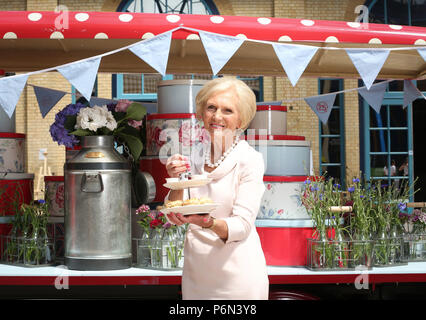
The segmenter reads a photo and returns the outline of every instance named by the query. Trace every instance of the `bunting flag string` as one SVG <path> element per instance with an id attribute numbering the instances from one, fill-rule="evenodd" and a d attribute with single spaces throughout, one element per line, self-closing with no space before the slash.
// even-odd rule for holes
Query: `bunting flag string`
<path id="1" fill-rule="evenodd" d="M 163 76 L 165 76 L 170 48 L 171 41 L 171 37 L 172 31 L 167 32 L 141 42 L 140 43 L 129 48 L 129 50 L 147 63 Z"/>
<path id="2" fill-rule="evenodd" d="M 244 39 L 216 34 L 206 33 L 208 32 L 199 31 L 200 38 L 202 42 L 204 47 L 212 69 L 213 75 L 216 75 L 225 65 L 235 53 L 244 41 Z"/>
<path id="3" fill-rule="evenodd" d="M 382 104 L 387 86 L 387 82 L 381 82 L 371 87 L 368 91 L 366 87 L 358 88 L 358 92 L 376 112 L 376 113 L 380 113 L 380 111 Z"/>
<path id="4" fill-rule="evenodd" d="M 426 99 L 413 83 L 411 80 L 404 80 L 404 85 L 403 104 L 403 108 L 404 108 L 409 104 L 413 102 L 416 98 L 422 97 Z"/>
<path id="5" fill-rule="evenodd" d="M 319 48 L 312 46 L 299 46 L 284 44 L 278 44 L 274 43 L 273 46 L 275 52 L 293 87 L 297 84 L 298 80 L 305 70 L 307 66 Z"/>
<path id="6" fill-rule="evenodd" d="M 43 118 L 47 115 L 50 110 L 59 102 L 66 93 L 67 92 L 46 88 L 37 86 L 33 86 L 34 91 L 39 107 L 41 113 Z"/>
<path id="7" fill-rule="evenodd" d="M 358 88 L 343 91 L 357 90 L 362 97 L 378 112 L 380 108 L 378 103 L 382 101 L 383 87 L 374 87 L 374 82 L 391 51 L 404 50 L 417 50 L 418 54 L 426 61 L 426 46 L 387 48 L 344 48 L 328 46 L 322 47 L 294 44 L 285 44 L 274 42 L 241 38 L 180 26 L 145 40 L 95 56 L 59 66 L 18 75 L 0 78 L 0 105 L 9 117 L 13 115 L 16 105 L 30 75 L 53 71 L 58 71 L 90 102 L 94 84 L 101 60 L 104 57 L 125 50 L 129 50 L 147 63 L 159 73 L 165 76 L 171 43 L 172 33 L 180 29 L 185 29 L 198 33 L 205 49 L 214 75 L 221 70 L 245 41 L 259 42 L 272 45 L 275 52 L 284 70 L 294 87 L 318 50 L 345 50 L 365 84 L 365 88 Z M 59 92 L 51 91 L 49 99 L 46 97 L 47 91 L 34 88 L 43 118 L 61 98 Z M 404 107 L 419 97 L 425 98 L 410 80 L 404 80 Z M 327 112 L 332 109 L 329 104 L 332 99 L 326 101 L 327 109 L 324 104 L 317 108 L 318 100 L 309 97 L 304 99 L 315 112 L 326 111 L 321 113 L 322 121 L 326 119 Z M 315 110 L 312 105 L 316 100 Z M 373 92 L 367 92 L 373 88 Z"/>
<path id="8" fill-rule="evenodd" d="M 362 50 L 346 49 L 346 51 L 353 63 L 365 84 L 368 90 L 369 90 L 380 71 L 384 64 L 390 52 L 388 49 L 376 50 L 372 51 L 367 49 L 366 50 Z"/>
<path id="9" fill-rule="evenodd" d="M 57 71 L 61 73 L 83 96 L 88 102 L 91 97 L 98 70 L 100 64 L 101 58 L 96 58 L 71 64 L 58 68 Z"/>
<path id="10" fill-rule="evenodd" d="M 304 99 L 306 102 L 310 107 L 317 115 L 319 119 L 324 123 L 322 124 L 327 124 L 329 116 L 331 112 L 337 94 L 335 93 L 331 93 L 327 94 L 322 95 L 305 98 Z"/>
<path id="11" fill-rule="evenodd" d="M 0 78 L 0 104 L 3 108 L 7 115 L 11 118 L 14 112 L 19 99 L 23 89 L 24 88 L 28 78 L 28 73 L 23 75 L 19 75 L 7 77 Z"/>

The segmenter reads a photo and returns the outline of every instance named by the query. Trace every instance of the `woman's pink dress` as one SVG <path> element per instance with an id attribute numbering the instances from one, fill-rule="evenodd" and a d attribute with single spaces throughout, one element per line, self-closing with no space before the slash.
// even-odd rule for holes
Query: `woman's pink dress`
<path id="1" fill-rule="evenodd" d="M 191 198 L 202 197 L 208 197 L 221 205 L 210 214 L 214 217 L 225 220 L 228 226 L 228 238 L 225 242 L 221 239 L 211 230 L 202 228 L 190 223 L 185 242 L 182 287 L 183 299 L 268 299 L 269 284 L 265 259 L 255 225 L 255 221 L 265 188 L 263 183 L 264 165 L 262 155 L 251 147 L 246 141 L 240 141 L 235 148 L 214 171 L 207 175 L 213 181 L 209 184 L 199 188 L 191 188 Z"/>

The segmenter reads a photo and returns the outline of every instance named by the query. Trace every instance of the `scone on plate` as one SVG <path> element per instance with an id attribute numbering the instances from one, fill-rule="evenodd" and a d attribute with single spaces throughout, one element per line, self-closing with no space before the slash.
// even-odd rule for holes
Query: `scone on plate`
<path id="1" fill-rule="evenodd" d="M 206 197 L 203 197 L 199 199 L 199 204 L 210 204 L 214 202 L 210 199 L 211 198 Z"/>
<path id="2" fill-rule="evenodd" d="M 164 206 L 165 208 L 169 208 L 178 207 L 183 205 L 183 201 L 181 200 L 177 200 L 175 201 L 168 201 Z"/>

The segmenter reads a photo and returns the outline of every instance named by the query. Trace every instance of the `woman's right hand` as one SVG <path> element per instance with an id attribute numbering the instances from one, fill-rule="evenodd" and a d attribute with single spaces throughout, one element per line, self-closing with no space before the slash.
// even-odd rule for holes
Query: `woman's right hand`
<path id="1" fill-rule="evenodd" d="M 190 164 L 188 158 L 184 156 L 179 154 L 175 154 L 167 159 L 166 165 L 166 169 L 169 176 L 169 177 L 174 178 L 179 177 L 179 175 L 189 170 L 190 168 Z"/>

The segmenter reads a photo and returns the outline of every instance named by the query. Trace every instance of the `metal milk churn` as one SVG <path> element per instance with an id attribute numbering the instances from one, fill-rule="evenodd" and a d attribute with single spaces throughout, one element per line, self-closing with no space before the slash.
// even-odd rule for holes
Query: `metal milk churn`
<path id="1" fill-rule="evenodd" d="M 131 268 L 131 170 L 129 162 L 115 150 L 113 136 L 86 136 L 81 139 L 82 150 L 64 164 L 65 200 L 65 264 L 69 269 L 80 270 L 109 270 Z"/>

